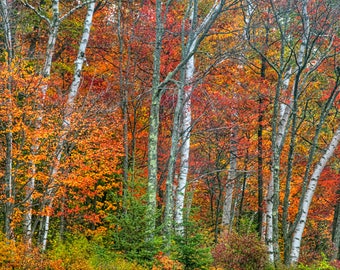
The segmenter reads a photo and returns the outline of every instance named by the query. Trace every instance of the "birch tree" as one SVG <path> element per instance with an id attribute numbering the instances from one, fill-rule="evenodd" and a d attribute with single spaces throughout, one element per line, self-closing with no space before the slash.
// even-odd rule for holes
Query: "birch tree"
<path id="1" fill-rule="evenodd" d="M 55 46 L 57 38 L 58 30 L 61 22 L 59 12 L 59 1 L 52 1 L 52 17 L 50 18 L 46 17 L 41 11 L 40 6 L 38 9 L 33 6 L 27 1 L 22 1 L 23 4 L 31 9 L 41 18 L 48 24 L 49 29 L 49 33 L 48 42 L 46 46 L 45 59 L 41 74 L 43 78 L 49 78 L 51 73 L 52 61 Z M 32 239 L 32 212 L 33 208 L 32 206 L 33 202 L 32 195 L 35 189 L 36 179 L 36 165 L 34 161 L 31 161 L 31 176 L 26 186 L 26 195 L 27 207 L 24 216 L 24 223 L 25 239 L 30 246 Z M 39 110 L 39 115 L 35 124 L 35 128 L 38 132 L 41 128 L 41 124 L 43 119 L 43 103 L 46 97 L 46 92 L 48 88 L 48 82 L 44 82 L 40 88 L 41 95 L 43 100 L 38 102 L 40 103 L 38 110 Z M 31 149 L 32 155 L 36 155 L 39 148 L 38 138 L 34 138 L 34 140 Z"/>
<path id="2" fill-rule="evenodd" d="M 288 1 L 288 3 L 270 1 L 270 9 L 273 15 L 273 20 L 279 32 L 280 38 L 280 53 L 278 57 L 272 58 L 265 55 L 258 43 L 254 42 L 250 34 L 250 28 L 247 29 L 247 38 L 250 42 L 250 46 L 259 54 L 278 75 L 273 106 L 272 129 L 272 139 L 271 176 L 267 191 L 266 201 L 267 205 L 266 214 L 267 223 L 266 232 L 266 241 L 271 262 L 280 260 L 280 250 L 278 242 L 279 238 L 279 210 L 280 201 L 279 197 L 280 187 L 280 178 L 282 151 L 288 135 L 290 136 L 287 173 L 284 205 L 283 222 L 283 231 L 284 239 L 288 239 L 291 228 L 288 228 L 287 221 L 289 205 L 288 200 L 290 192 L 291 172 L 293 168 L 296 139 L 298 127 L 298 113 L 301 96 L 307 89 L 308 83 L 313 75 L 324 61 L 332 55 L 332 34 L 334 22 L 323 23 L 317 24 L 323 20 L 315 17 L 315 11 L 321 6 L 312 4 L 307 0 L 303 0 L 295 3 Z M 327 11 L 323 14 L 326 21 L 329 17 L 332 12 L 332 7 L 325 4 Z M 301 31 L 293 31 L 293 25 L 297 23 L 301 24 Z M 254 11 L 250 16 L 250 21 L 254 20 L 256 12 Z M 296 10 L 300 10 L 299 16 L 295 17 L 293 15 Z M 285 249 L 289 247 L 289 240 L 285 240 Z M 313 9 L 314 14 L 312 22 L 310 10 Z M 289 93 L 289 99 L 285 100 L 286 93 Z M 309 65 L 313 60 L 314 64 L 310 69 Z"/>
<path id="3" fill-rule="evenodd" d="M 11 224 L 12 216 L 14 210 L 15 196 L 14 191 L 13 166 L 13 135 L 12 131 L 13 127 L 11 107 L 12 107 L 12 81 L 11 77 L 12 69 L 12 63 L 14 55 L 12 27 L 10 15 L 11 11 L 10 1 L 5 0 L 1 0 L 1 6 L 0 13 L 2 17 L 2 26 L 4 34 L 5 48 L 7 61 L 6 65 L 9 76 L 5 85 L 5 89 L 1 89 L 2 94 L 7 96 L 5 103 L 5 105 L 8 109 L 7 116 L 7 122 L 3 124 L 6 130 L 5 135 L 6 147 L 5 160 L 5 174 L 4 178 L 5 194 L 4 215 L 5 219 L 5 223 L 4 228 L 5 236 L 9 239 L 13 237 L 13 229 Z"/>
<path id="4" fill-rule="evenodd" d="M 61 23 L 76 11 L 92 1 L 81 2 L 63 14 L 60 11 L 60 0 L 53 0 L 51 5 L 52 17 L 47 16 L 48 13 L 44 11 L 44 9 L 40 4 L 37 8 L 27 0 L 21 0 L 22 4 L 33 11 L 37 16 L 47 23 L 49 34 L 45 52 L 44 63 L 40 73 L 44 80 L 39 89 L 41 96 L 41 100 L 38 101 L 38 116 L 34 124 L 37 132 L 42 128 L 42 123 L 44 115 L 44 104 L 46 97 L 46 93 L 49 86 L 49 81 L 51 74 L 52 62 L 59 30 Z M 27 205 L 24 216 L 24 223 L 25 239 L 29 245 L 32 241 L 32 237 L 35 227 L 32 223 L 33 219 L 32 213 L 33 207 L 33 202 L 32 195 L 35 189 L 36 181 L 36 175 L 37 171 L 35 162 L 30 160 L 31 176 L 26 185 L 26 196 L 25 200 Z M 31 150 L 33 156 L 37 155 L 39 148 L 39 137 L 34 137 Z"/>
<path id="5" fill-rule="evenodd" d="M 178 89 L 176 108 L 174 114 L 172 140 L 171 144 L 169 164 L 166 190 L 167 192 L 166 202 L 165 221 L 168 236 L 170 236 L 172 227 L 173 211 L 175 215 L 175 229 L 181 236 L 184 232 L 183 221 L 183 214 L 184 200 L 186 184 L 186 180 L 188 172 L 188 164 L 190 143 L 191 111 L 190 100 L 193 87 L 192 82 L 194 75 L 195 68 L 194 61 L 194 55 L 192 55 L 180 73 L 180 81 Z M 189 13 L 190 29 L 188 45 L 191 41 L 192 35 L 197 23 L 198 2 L 194 1 L 190 6 L 189 4 L 187 13 Z M 173 198 L 173 186 L 175 167 L 178 150 L 180 153 L 180 170 L 177 187 L 175 194 L 175 209 L 173 209 L 174 205 Z M 185 36 L 186 16 L 182 23 L 182 43 L 185 41 Z M 190 52 L 190 48 L 186 47 L 186 44 L 182 44 L 182 49 L 183 47 L 182 59 L 186 57 L 186 54 Z M 182 134 L 182 145 L 178 148 L 180 134 Z"/>
<path id="6" fill-rule="evenodd" d="M 193 82 L 195 67 L 195 60 L 193 55 L 189 60 L 186 67 L 186 84 L 190 84 L 185 87 L 183 100 L 184 102 L 183 106 L 181 130 L 182 136 L 182 144 L 180 148 L 180 169 L 178 178 L 178 182 L 176 190 L 175 207 L 175 226 L 176 230 L 179 235 L 184 235 L 184 206 L 188 175 L 189 171 L 190 142 L 190 137 L 192 125 L 191 108 L 191 95 L 193 91 Z"/>
<path id="7" fill-rule="evenodd" d="M 225 188 L 226 192 L 223 206 L 222 219 L 222 226 L 226 227 L 231 231 L 233 216 L 233 195 L 235 184 L 237 177 L 237 155 L 238 151 L 237 147 L 238 143 L 238 127 L 234 120 L 232 121 L 232 125 L 230 133 L 230 162 L 227 180 Z"/>
<path id="8" fill-rule="evenodd" d="M 160 99 L 166 90 L 166 86 L 174 77 L 187 63 L 197 50 L 198 47 L 215 21 L 225 5 L 225 1 L 215 1 L 207 14 L 202 21 L 193 32 L 189 43 L 186 45 L 187 49 L 185 55 L 177 66 L 172 71 L 167 74 L 163 80 L 160 79 L 161 53 L 164 30 L 164 24 L 166 20 L 167 11 L 171 2 L 167 2 L 164 8 L 165 12 L 162 13 L 163 7 L 163 2 L 159 0 L 156 3 L 156 31 L 155 44 L 153 56 L 153 75 L 151 95 L 150 122 L 149 130 L 148 147 L 148 202 L 147 213 L 149 237 L 151 240 L 155 229 L 156 205 L 157 177 L 158 166 L 157 157 L 157 153 L 159 118 Z M 173 196 L 170 194 L 169 198 Z"/>
<path id="9" fill-rule="evenodd" d="M 316 165 L 312 174 L 309 181 L 306 193 L 304 195 L 301 199 L 302 203 L 299 209 L 299 217 L 296 221 L 296 227 L 295 227 L 292 239 L 292 246 L 290 256 L 290 264 L 297 264 L 299 258 L 302 235 L 306 224 L 308 213 L 312 200 L 314 194 L 317 187 L 318 181 L 322 172 L 330 158 L 331 158 L 339 143 L 340 139 L 340 127 L 338 127 L 333 136 L 333 137 L 324 154 Z"/>
<path id="10" fill-rule="evenodd" d="M 56 190 L 56 178 L 60 162 L 63 152 L 63 147 L 66 140 L 66 137 L 70 130 L 72 122 L 72 115 L 75 109 L 75 100 L 77 96 L 81 78 L 81 73 L 82 69 L 85 59 L 85 53 L 89 39 L 93 16 L 95 8 L 95 2 L 88 3 L 87 13 L 85 18 L 83 31 L 81 40 L 79 45 L 78 54 L 75 63 L 73 80 L 70 88 L 67 100 L 64 111 L 62 122 L 61 131 L 55 151 L 54 155 L 54 159 L 50 169 L 50 176 L 49 185 L 46 192 L 46 199 L 43 206 L 47 206 L 52 210 L 53 202 Z M 43 233 L 42 245 L 42 249 L 45 250 L 47 245 L 47 239 L 51 214 L 48 212 L 45 218 Z"/>

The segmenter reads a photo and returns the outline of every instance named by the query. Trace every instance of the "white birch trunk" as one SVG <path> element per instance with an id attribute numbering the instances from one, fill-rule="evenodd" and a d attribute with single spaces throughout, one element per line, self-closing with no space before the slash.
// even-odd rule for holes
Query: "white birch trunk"
<path id="1" fill-rule="evenodd" d="M 227 179 L 226 188 L 226 193 L 224 202 L 223 206 L 222 219 L 222 226 L 226 227 L 232 225 L 232 212 L 233 198 L 233 194 L 235 183 L 237 176 L 237 127 L 235 126 L 231 128 L 230 141 L 230 166 Z M 235 125 L 234 122 L 233 125 Z"/>
<path id="2" fill-rule="evenodd" d="M 262 226 L 261 237 L 261 241 L 265 242 L 266 234 L 266 227 L 267 226 L 263 225 L 267 223 L 267 218 L 266 211 L 263 211 L 262 218 Z"/>
<path id="3" fill-rule="evenodd" d="M 48 80 L 51 74 L 51 70 L 53 57 L 58 34 L 60 23 L 66 18 L 80 8 L 91 1 L 87 2 L 78 3 L 78 5 L 62 16 L 60 16 L 59 4 L 59 0 L 53 0 L 51 8 L 52 10 L 52 18 L 50 19 L 43 14 L 40 10 L 34 7 L 25 0 L 20 0 L 23 4 L 34 11 L 39 17 L 47 22 L 49 27 L 49 35 L 47 45 L 46 47 L 45 60 L 43 67 L 40 73 L 46 80 L 40 88 L 41 98 L 40 104 L 38 106 L 38 116 L 35 125 L 36 130 L 39 130 L 41 127 L 43 119 L 43 111 L 44 101 L 46 97 L 46 93 L 49 85 Z M 27 183 L 25 193 L 26 197 L 25 199 L 27 206 L 24 216 L 24 231 L 26 243 L 30 246 L 32 235 L 32 205 L 33 201 L 32 199 L 32 195 L 35 189 L 35 184 L 36 166 L 33 160 L 30 162 L 31 172 L 31 177 Z M 37 137 L 32 139 L 33 141 L 31 149 L 32 155 L 36 155 L 39 148 L 38 138 Z"/>
<path id="4" fill-rule="evenodd" d="M 178 180 L 178 184 L 176 192 L 175 217 L 176 230 L 178 234 L 183 235 L 184 231 L 183 221 L 184 211 L 184 203 L 187 184 L 187 179 L 189 168 L 190 145 L 191 125 L 191 96 L 193 89 L 193 83 L 195 68 L 195 63 L 194 54 L 199 44 L 203 39 L 213 23 L 216 19 L 225 3 L 225 1 L 216 0 L 214 4 L 200 25 L 194 31 L 188 50 L 187 55 L 189 58 L 186 64 L 186 83 L 188 86 L 185 90 L 184 96 L 183 115 L 182 130 L 183 134 L 182 141 L 182 145 L 180 155 L 180 170 Z M 193 23 L 194 10 L 192 10 L 191 16 L 191 20 Z"/>
<path id="5" fill-rule="evenodd" d="M 301 216 L 297 223 L 297 225 L 294 231 L 292 239 L 292 247 L 290 256 L 290 260 L 291 264 L 297 264 L 299 258 L 302 236 L 305 226 L 310 205 L 319 180 L 321 174 L 324 168 L 329 160 L 332 156 L 338 145 L 340 140 L 340 125 L 334 135 L 328 147 L 327 148 L 325 154 L 321 158 L 315 168 L 309 182 L 307 190 L 303 199 L 302 209 L 298 210 L 302 212 Z"/>
<path id="6" fill-rule="evenodd" d="M 51 73 L 52 61 L 59 27 L 60 23 L 59 12 L 59 0 L 53 0 L 52 3 L 52 20 L 47 20 L 49 27 L 49 36 L 45 56 L 45 60 L 44 65 L 42 69 L 41 74 L 44 78 L 49 78 Z M 25 189 L 26 203 L 27 207 L 24 216 L 24 231 L 26 244 L 30 247 L 32 240 L 32 214 L 33 202 L 32 195 L 35 189 L 36 175 L 36 166 L 34 161 L 30 161 L 31 172 L 31 176 L 27 184 Z M 41 98 L 40 103 L 38 107 L 38 116 L 35 125 L 36 130 L 39 130 L 41 127 L 43 119 L 43 114 L 42 109 L 48 87 L 48 81 L 45 81 L 40 88 Z M 32 139 L 33 141 L 31 149 L 32 155 L 36 155 L 39 148 L 38 138 L 37 137 Z"/>
<path id="7" fill-rule="evenodd" d="M 272 160 L 271 178 L 269 183 L 267 197 L 266 196 L 267 206 L 266 213 L 267 219 L 266 242 L 268 247 L 269 259 L 271 262 L 275 262 L 275 249 L 274 245 L 278 244 L 274 238 L 274 230 L 278 230 L 278 224 L 274 224 L 273 216 L 275 215 L 275 219 L 277 220 L 278 211 L 277 207 L 279 203 L 273 200 L 279 200 L 275 194 L 278 194 L 279 183 L 277 181 L 279 180 L 280 162 L 280 158 L 284 141 L 288 126 L 290 113 L 294 102 L 298 102 L 294 98 L 294 94 L 292 90 L 290 101 L 290 106 L 288 106 L 281 104 L 280 109 L 280 119 L 278 129 L 275 135 Z M 304 66 L 308 41 L 310 30 L 310 26 L 307 7 L 308 3 L 308 0 L 303 0 L 303 9 L 302 14 L 303 18 L 302 22 L 304 31 L 302 37 L 302 41 L 298 53 L 296 62 L 297 66 L 293 73 L 297 73 L 299 75 Z M 292 72 L 290 68 L 282 80 L 282 86 L 284 90 L 289 84 L 289 79 Z M 301 77 L 296 76 L 295 80 L 297 80 Z M 299 81 L 293 84 L 298 85 Z M 294 90 L 298 92 L 298 89 Z"/>
<path id="8" fill-rule="evenodd" d="M 289 87 L 290 81 L 292 74 L 292 68 L 288 68 L 290 69 L 285 73 L 282 84 L 283 84 L 282 89 L 283 93 L 287 92 L 287 91 Z M 280 107 L 280 119 L 283 119 L 288 106 L 288 105 L 283 102 L 281 102 Z"/>
<path id="9" fill-rule="evenodd" d="M 11 27 L 10 16 L 10 6 L 9 1 L 5 0 L 1 0 L 1 9 L 2 23 L 5 36 L 5 45 L 8 55 L 8 60 L 10 63 L 13 57 L 13 45 L 12 43 L 13 39 Z"/>
<path id="10" fill-rule="evenodd" d="M 186 82 L 190 84 L 188 86 L 185 90 L 184 95 L 183 117 L 182 128 L 183 136 L 181 149 L 180 154 L 180 170 L 178 179 L 178 183 L 176 192 L 175 219 L 175 224 L 176 230 L 178 234 L 183 235 L 184 233 L 183 219 L 184 213 L 184 206 L 185 196 L 187 184 L 187 180 L 189 169 L 190 144 L 191 126 L 191 96 L 193 89 L 192 81 L 194 76 L 195 69 L 194 62 L 194 55 L 189 60 L 186 66 Z"/>
<path id="11" fill-rule="evenodd" d="M 11 224 L 14 205 L 15 200 L 14 195 L 14 182 L 12 173 L 13 169 L 13 135 L 12 131 L 13 127 L 12 106 L 12 97 L 10 96 L 6 101 L 6 106 L 8 106 L 8 111 L 6 127 L 7 130 L 5 136 L 6 143 L 5 164 L 5 172 L 4 176 L 5 194 L 4 213 L 5 223 L 4 230 L 6 238 L 10 239 L 13 238 L 13 229 Z M 12 73 L 11 66 L 14 55 L 12 42 L 13 40 L 10 18 L 10 3 L 5 0 L 1 0 L 1 7 L 0 11 L 2 18 L 2 24 L 4 32 L 5 47 L 7 52 L 7 69 L 10 74 Z M 6 88 L 10 95 L 12 94 L 12 79 L 11 74 L 7 80 Z"/>
<path id="12" fill-rule="evenodd" d="M 274 257 L 273 236 L 273 223 L 272 219 L 273 211 L 273 201 L 272 199 L 274 195 L 274 181 L 273 172 L 271 172 L 271 176 L 270 181 L 268 185 L 266 200 L 267 205 L 266 210 L 266 225 L 265 227 L 266 231 L 265 238 L 269 257 L 269 261 L 273 263 L 274 261 Z"/>
<path id="13" fill-rule="evenodd" d="M 85 53 L 88 42 L 90 35 L 90 31 L 92 23 L 93 15 L 95 7 L 95 2 L 91 2 L 88 6 L 87 12 L 85 20 L 81 41 L 79 47 L 77 58 L 75 62 L 75 66 L 74 75 L 67 101 L 64 114 L 63 119 L 61 130 L 61 134 L 56 148 L 56 152 L 54 164 L 52 164 L 49 187 L 47 191 L 47 204 L 51 210 L 56 190 L 55 185 L 55 178 L 58 171 L 59 166 L 62 154 L 63 148 L 64 143 L 71 124 L 71 117 L 74 110 L 74 102 L 77 95 L 80 83 L 82 67 L 85 60 Z M 47 212 L 45 219 L 45 224 L 44 228 L 42 246 L 42 250 L 46 250 L 47 240 L 48 233 L 51 213 Z"/>
<path id="14" fill-rule="evenodd" d="M 276 175 L 279 173 L 279 163 L 280 149 L 283 143 L 284 143 L 285 133 L 286 132 L 289 120 L 289 116 L 291 111 L 291 106 L 286 106 L 283 114 L 280 118 L 278 129 L 276 135 L 276 139 L 272 148 L 273 153 L 272 154 L 272 164 L 270 181 L 269 181 L 266 198 L 266 209 L 265 213 L 266 219 L 265 217 L 266 222 L 264 228 L 266 232 L 265 236 L 269 257 L 270 262 L 274 262 L 275 258 L 274 257 L 274 248 L 273 243 L 274 245 L 273 232 L 274 228 L 273 226 L 274 194 L 274 183 Z"/>
<path id="15" fill-rule="evenodd" d="M 157 148 L 158 140 L 159 118 L 159 113 L 160 101 L 162 96 L 166 90 L 166 86 L 181 69 L 186 66 L 193 56 L 202 40 L 205 38 L 212 25 L 220 13 L 225 3 L 225 0 L 216 0 L 209 12 L 205 17 L 200 25 L 190 33 L 187 45 L 181 61 L 172 71 L 168 73 L 162 81 L 160 79 L 160 69 L 161 59 L 162 43 L 164 31 L 163 26 L 162 1 L 156 0 L 156 37 L 153 58 L 154 62 L 153 64 L 152 97 L 150 111 L 150 118 L 148 145 L 148 184 L 147 193 L 148 197 L 147 202 L 148 207 L 146 212 L 147 220 L 147 229 L 148 233 L 147 240 L 152 240 L 154 236 L 153 233 L 155 229 L 156 200 L 157 184 L 157 158 L 158 152 Z M 188 170 L 188 166 L 183 165 L 184 171 Z M 184 160 L 188 160 L 189 157 L 182 156 Z M 173 195 L 169 194 L 168 199 Z M 168 189 L 168 191 L 172 193 L 172 190 Z"/>

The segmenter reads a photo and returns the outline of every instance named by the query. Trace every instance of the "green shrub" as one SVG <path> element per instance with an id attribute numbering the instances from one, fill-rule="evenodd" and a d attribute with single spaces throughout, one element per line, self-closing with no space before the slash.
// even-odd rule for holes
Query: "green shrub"
<path id="1" fill-rule="evenodd" d="M 151 266 L 156 255 L 161 250 L 162 242 L 162 237 L 156 237 L 152 240 L 147 241 L 148 233 L 146 230 L 147 226 L 146 214 L 146 206 L 136 199 L 130 197 L 128 211 L 113 215 L 108 218 L 112 228 L 109 233 L 108 237 L 108 241 L 113 243 L 111 247 L 117 252 L 123 253 L 125 258 L 131 261 L 136 261 Z M 158 232 L 154 232 L 155 236 Z"/>
<path id="2" fill-rule="evenodd" d="M 74 236 L 68 237 L 65 241 L 57 240 L 53 243 L 52 249 L 48 253 L 49 260 L 59 263 L 59 269 L 67 269 L 78 270 L 76 269 L 82 270 L 93 269 L 89 262 L 92 253 L 92 249 L 91 245 L 87 239 L 83 236 Z"/>
<path id="3" fill-rule="evenodd" d="M 174 236 L 174 241 L 172 249 L 172 258 L 178 261 L 184 265 L 184 269 L 209 269 L 213 261 L 211 253 L 211 241 L 209 240 L 209 236 L 204 234 L 204 230 L 198 231 L 201 227 L 195 223 L 185 223 L 185 232 L 183 236 L 177 235 Z"/>
<path id="4" fill-rule="evenodd" d="M 336 267 L 336 264 L 332 265 L 327 258 L 325 254 L 321 254 L 322 260 L 312 263 L 314 264 L 309 265 L 299 264 L 297 269 L 300 270 L 333 270 L 340 269 Z"/>
<path id="5" fill-rule="evenodd" d="M 103 239 L 99 237 L 89 241 L 83 236 L 68 236 L 64 242 L 58 240 L 54 244 L 51 250 L 49 250 L 48 255 L 50 263 L 49 269 L 55 269 L 62 270 L 60 269 L 81 270 L 111 270 L 142 270 L 147 269 L 134 262 L 128 261 L 118 254 L 113 252 L 107 247 L 103 246 Z"/>

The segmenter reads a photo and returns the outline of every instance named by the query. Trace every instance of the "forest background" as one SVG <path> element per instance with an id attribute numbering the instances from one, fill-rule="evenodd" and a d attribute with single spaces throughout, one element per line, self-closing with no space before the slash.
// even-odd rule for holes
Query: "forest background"
<path id="1" fill-rule="evenodd" d="M 1 228 L 0 269 L 213 269 L 287 269 L 292 266 L 301 269 L 335 269 L 339 267 L 340 227 L 340 153 L 338 144 L 340 139 L 339 89 L 340 83 L 340 3 L 336 0 L 299 0 L 169 1 L 13 0 L 1 0 L 0 61 L 0 207 L 3 214 L 0 219 Z"/>

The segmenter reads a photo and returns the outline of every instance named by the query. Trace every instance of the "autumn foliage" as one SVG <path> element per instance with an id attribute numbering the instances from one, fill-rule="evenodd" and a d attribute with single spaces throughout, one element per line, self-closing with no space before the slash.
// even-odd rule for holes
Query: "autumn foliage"
<path id="1" fill-rule="evenodd" d="M 266 249 L 264 243 L 260 242 L 256 234 L 251 233 L 242 235 L 232 232 L 226 232 L 221 233 L 218 243 L 214 248 L 212 253 L 214 258 L 214 263 L 217 267 L 221 267 L 223 269 L 231 269 L 235 270 L 240 269 L 265 269 L 267 263 L 266 254 Z"/>
<path id="2" fill-rule="evenodd" d="M 304 224 L 299 257 L 299 262 L 305 265 L 322 263 L 330 267 L 338 265 L 340 242 L 340 206 L 340 152 L 337 139 L 340 122 L 340 65 L 339 6 L 337 1 L 316 0 L 210 1 L 68 1 L 64 0 L 18 1 L 2 0 L 0 8 L 0 205 L 1 212 L 0 269 L 155 269 L 265 269 L 271 262 L 270 244 L 274 243 L 276 265 L 291 264 L 291 253 L 298 225 Z M 184 192 L 183 224 L 176 224 L 176 196 Z M 183 134 L 190 134 L 188 169 L 181 158 L 187 138 Z M 315 173 L 331 146 L 334 138 L 334 149 L 319 175 Z M 184 191 L 178 191 L 183 165 L 188 173 Z M 84 51 L 80 50 L 86 24 L 91 27 Z M 158 108 L 156 134 L 151 119 L 154 108 Z M 222 220 L 228 202 L 230 222 L 226 227 Z M 153 216 L 149 216 L 148 208 L 154 194 L 156 198 Z M 155 186 L 150 188 L 150 167 L 156 172 Z M 313 190 L 310 206 L 304 207 L 309 190 Z M 183 129 L 185 118 L 190 111 L 190 128 Z M 155 157 L 147 156 L 152 146 L 158 146 Z M 269 237 L 268 225 L 273 225 L 273 236 Z M 88 24 L 92 5 L 93 11 L 92 24 Z M 156 135 L 156 145 L 149 145 Z M 77 78 L 80 85 L 72 88 Z"/>

